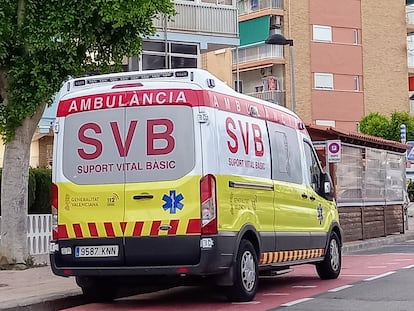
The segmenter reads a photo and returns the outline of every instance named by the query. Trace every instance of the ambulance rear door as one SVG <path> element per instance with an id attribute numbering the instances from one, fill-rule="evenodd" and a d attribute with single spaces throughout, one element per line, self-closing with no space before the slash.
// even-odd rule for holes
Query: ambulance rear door
<path id="1" fill-rule="evenodd" d="M 128 108 L 125 118 L 127 137 L 130 137 L 129 132 L 135 132 L 134 137 L 126 140 L 132 144 L 125 161 L 126 184 L 125 189 L 125 257 L 127 265 L 144 266 L 193 265 L 200 261 L 200 188 L 201 158 L 200 125 L 197 121 L 198 112 L 196 91 L 188 89 L 171 89 L 171 84 L 157 82 L 156 87 L 147 82 L 143 87 L 151 89 L 137 92 L 139 100 L 153 103 Z"/>
<path id="2" fill-rule="evenodd" d="M 66 255 L 61 256 L 59 264 L 64 265 L 74 262 L 78 265 L 94 265 L 104 262 L 110 265 L 123 264 L 123 259 L 124 201 L 125 172 L 123 168 L 125 160 L 125 130 L 124 126 L 125 114 L 125 107 L 106 108 L 93 103 L 111 102 L 117 102 L 123 98 L 122 92 L 114 92 L 104 87 L 95 89 L 93 94 L 88 91 L 84 91 L 69 98 L 63 98 L 59 104 L 57 130 L 58 154 L 55 158 L 54 169 L 59 198 L 58 225 L 58 233 L 61 249 L 72 249 Z M 102 108 L 96 111 L 97 106 Z"/>

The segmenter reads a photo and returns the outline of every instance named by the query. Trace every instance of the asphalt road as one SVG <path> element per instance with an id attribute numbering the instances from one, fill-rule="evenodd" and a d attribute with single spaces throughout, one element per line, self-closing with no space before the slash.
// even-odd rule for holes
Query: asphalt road
<path id="1" fill-rule="evenodd" d="M 270 279 L 261 279 L 258 293 L 254 301 L 247 303 L 229 303 L 220 292 L 212 288 L 198 287 L 178 287 L 167 290 L 124 298 L 111 303 L 103 304 L 90 304 L 68 309 L 72 311 L 93 311 L 120 310 L 124 311 L 149 310 L 211 311 L 232 310 L 264 311 L 269 310 L 300 311 L 373 311 L 414 310 L 413 279 L 414 281 L 414 241 L 408 241 L 378 248 L 374 250 L 360 251 L 343 257 L 343 268 L 339 279 L 322 281 L 318 278 L 313 266 L 309 265 L 294 267 L 294 271 L 285 275 Z"/>
<path id="2" fill-rule="evenodd" d="M 414 277 L 414 265 L 410 264 L 401 269 L 396 269 L 346 286 L 334 291 L 329 291 L 325 293 L 299 301 L 293 302 L 293 304 L 271 309 L 271 311 L 281 310 L 288 311 L 350 311 L 354 310 L 363 311 L 410 311 L 414 310 L 414 297 L 413 293 Z M 384 246 L 374 249 L 354 252 L 354 256 L 368 256 L 367 258 L 375 256 L 379 257 L 385 254 L 405 254 L 411 257 L 414 252 L 414 241 L 408 241 Z M 389 262 L 384 262 L 384 265 L 389 264 Z"/>

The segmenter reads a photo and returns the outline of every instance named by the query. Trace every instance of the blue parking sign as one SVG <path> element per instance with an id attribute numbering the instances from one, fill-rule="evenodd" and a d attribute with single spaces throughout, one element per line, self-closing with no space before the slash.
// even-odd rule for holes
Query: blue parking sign
<path id="1" fill-rule="evenodd" d="M 413 162 L 414 162 L 414 141 L 407 141 L 406 144 L 412 147 L 410 150 L 407 150 L 407 160 Z"/>

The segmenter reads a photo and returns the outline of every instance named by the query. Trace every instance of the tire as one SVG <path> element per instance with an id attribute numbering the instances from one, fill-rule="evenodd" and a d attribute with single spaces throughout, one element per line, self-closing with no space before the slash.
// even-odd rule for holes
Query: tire
<path id="1" fill-rule="evenodd" d="M 78 277 L 76 279 L 77 284 L 81 287 L 84 299 L 88 302 L 109 302 L 117 298 L 118 290 L 117 286 L 110 281 L 103 278 Z"/>
<path id="2" fill-rule="evenodd" d="M 232 268 L 233 270 L 233 286 L 229 287 L 226 287 L 226 293 L 228 300 L 236 302 L 244 302 L 251 301 L 256 295 L 258 283 L 258 261 L 256 252 L 251 242 L 247 240 L 242 240 L 239 247 L 235 264 Z"/>
<path id="3" fill-rule="evenodd" d="M 335 279 L 339 276 L 341 269 L 342 258 L 341 253 L 341 249 L 339 240 L 338 235 L 333 231 L 330 236 L 329 242 L 324 260 L 320 263 L 316 264 L 316 269 L 318 274 L 321 279 Z"/>

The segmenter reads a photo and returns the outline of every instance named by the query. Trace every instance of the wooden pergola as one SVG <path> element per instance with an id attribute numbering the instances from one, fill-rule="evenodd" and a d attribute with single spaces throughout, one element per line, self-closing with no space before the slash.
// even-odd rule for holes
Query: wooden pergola
<path id="1" fill-rule="evenodd" d="M 405 144 L 359 133 L 349 132 L 342 131 L 336 128 L 313 125 L 307 125 L 306 127 L 316 147 L 321 164 L 330 174 L 336 190 L 338 207 L 341 225 L 344 231 L 344 241 L 349 241 L 362 240 L 385 236 L 392 234 L 397 234 L 404 233 L 405 209 L 404 194 L 406 193 L 405 182 L 401 183 L 401 180 L 393 189 L 394 193 L 397 193 L 398 199 L 389 199 L 386 190 L 383 198 L 376 200 L 366 194 L 368 191 L 357 189 L 352 189 L 354 193 L 358 193 L 355 197 L 349 200 L 345 200 L 340 197 L 338 190 L 344 180 L 338 177 L 342 163 L 327 163 L 326 152 L 326 141 L 340 140 L 342 148 L 354 148 L 362 151 L 363 157 L 360 158 L 361 165 L 355 167 L 355 173 L 360 176 L 366 176 L 366 149 L 370 152 L 385 155 L 390 154 L 395 158 L 400 158 L 400 165 L 399 169 L 404 171 L 402 174 L 405 174 L 405 153 L 411 147 Z M 386 184 L 387 180 L 380 180 L 376 181 Z M 371 175 L 376 169 L 371 169 Z"/>

